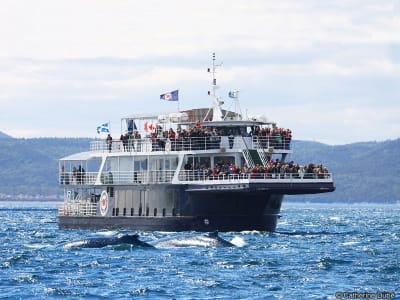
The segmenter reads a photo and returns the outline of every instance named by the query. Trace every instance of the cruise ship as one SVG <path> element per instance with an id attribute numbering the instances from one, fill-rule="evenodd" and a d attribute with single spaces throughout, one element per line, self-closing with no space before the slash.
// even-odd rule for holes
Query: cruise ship
<path id="1" fill-rule="evenodd" d="M 279 127 L 276 123 L 262 116 L 248 116 L 242 114 L 239 103 L 239 93 L 236 89 L 228 94 L 234 104 L 235 110 L 223 110 L 224 101 L 216 95 L 217 85 L 215 76 L 218 65 L 213 54 L 212 67 L 207 70 L 212 76 L 211 89 L 208 93 L 213 107 L 182 110 L 167 114 L 134 115 L 121 118 L 121 134 L 119 138 L 94 140 L 90 143 L 88 151 L 74 154 L 59 160 L 59 184 L 64 190 L 64 200 L 58 211 L 58 223 L 60 229 L 113 229 L 147 231 L 241 231 L 246 230 L 275 231 L 284 195 L 326 193 L 335 190 L 332 174 L 323 166 L 311 164 L 301 165 L 287 159 L 291 152 L 292 130 Z M 177 100 L 178 91 L 161 95 L 162 100 Z"/>

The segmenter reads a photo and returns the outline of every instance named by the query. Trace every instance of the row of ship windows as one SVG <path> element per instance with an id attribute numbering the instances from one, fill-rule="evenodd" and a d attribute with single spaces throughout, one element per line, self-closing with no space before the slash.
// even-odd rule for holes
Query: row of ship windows
<path id="1" fill-rule="evenodd" d="M 126 207 L 125 209 L 124 207 L 121 213 L 118 207 L 117 208 L 113 208 L 112 215 L 113 216 L 133 216 L 135 215 L 135 211 L 134 208 L 131 208 L 130 211 L 127 211 Z M 150 210 L 147 206 L 144 213 L 142 207 L 139 207 L 137 214 L 139 216 L 150 216 Z M 155 207 L 152 213 L 153 216 L 157 216 L 158 215 L 158 211 Z M 166 210 L 164 207 L 162 210 L 162 216 L 165 217 L 166 215 Z M 176 216 L 176 210 L 174 207 L 172 210 L 172 216 Z"/>

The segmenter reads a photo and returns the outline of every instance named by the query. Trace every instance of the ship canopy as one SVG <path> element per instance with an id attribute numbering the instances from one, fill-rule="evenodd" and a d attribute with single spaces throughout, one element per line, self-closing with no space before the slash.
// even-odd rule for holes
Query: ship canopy
<path id="1" fill-rule="evenodd" d="M 140 133 L 142 137 L 155 132 L 162 132 L 171 128 L 175 129 L 179 128 L 204 127 L 244 127 L 265 126 L 275 128 L 277 123 L 268 121 L 266 117 L 262 115 L 244 117 L 236 112 L 226 110 L 222 110 L 223 119 L 217 118 L 217 121 L 213 116 L 213 111 L 208 108 L 198 108 L 196 109 L 184 110 L 179 112 L 155 114 L 143 115 L 131 115 L 121 119 L 121 133 L 125 133 L 132 134 L 136 132 Z"/>

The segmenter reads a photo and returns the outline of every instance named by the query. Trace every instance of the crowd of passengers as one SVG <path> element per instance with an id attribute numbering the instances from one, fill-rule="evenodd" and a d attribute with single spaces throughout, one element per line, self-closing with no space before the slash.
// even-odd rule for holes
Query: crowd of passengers
<path id="1" fill-rule="evenodd" d="M 235 175 L 246 175 L 246 177 L 249 173 L 251 178 L 284 178 L 288 177 L 297 178 L 327 178 L 329 172 L 327 168 L 322 165 L 316 165 L 312 163 L 302 166 L 292 161 L 288 163 L 282 162 L 278 159 L 269 161 L 268 166 L 263 166 L 257 165 L 253 168 L 249 168 L 245 166 L 241 168 L 232 163 L 222 162 L 217 163 L 213 169 L 204 165 L 195 165 L 188 163 L 183 167 L 188 175 L 194 175 L 192 179 L 194 180 L 199 179 L 212 179 L 230 176 L 235 177 Z"/>
<path id="2" fill-rule="evenodd" d="M 329 172 L 327 168 L 322 165 L 316 165 L 312 163 L 302 166 L 292 161 L 288 163 L 277 160 L 270 160 L 267 166 L 263 166 L 257 165 L 253 168 L 249 168 L 245 166 L 241 168 L 232 163 L 221 161 L 216 164 L 214 168 L 211 168 L 204 165 L 194 165 L 188 162 L 185 164 L 184 168 L 186 172 L 186 180 L 218 179 L 228 177 L 231 175 L 233 177 L 242 175 L 247 177 L 249 173 L 251 178 L 255 179 L 260 178 L 285 178 L 289 177 L 296 178 L 310 179 L 317 178 L 327 178 Z M 85 184 L 85 171 L 83 167 L 79 165 L 79 168 L 73 167 L 72 175 L 65 172 L 64 166 L 61 166 L 60 175 L 60 184 Z M 108 178 L 102 178 L 102 182 L 110 181 L 107 183 L 112 183 L 112 174 L 108 173 Z"/>
<path id="3" fill-rule="evenodd" d="M 261 128 L 257 126 L 252 134 L 253 138 L 255 136 L 259 137 L 259 141 L 264 149 L 269 146 L 278 149 L 283 149 L 290 150 L 290 144 L 292 137 L 292 133 L 290 129 L 278 128 Z"/>
<path id="4" fill-rule="evenodd" d="M 265 148 L 270 147 L 277 149 L 290 149 L 290 144 L 292 137 L 291 130 L 282 128 L 262 128 L 258 126 L 253 126 L 250 132 L 246 132 L 244 127 L 237 127 L 233 128 L 225 127 L 218 128 L 206 127 L 202 127 L 200 122 L 196 122 L 196 126 L 192 127 L 187 130 L 180 127 L 175 131 L 171 128 L 167 131 L 164 131 L 161 126 L 157 126 L 156 130 L 148 136 L 152 143 L 152 149 L 155 151 L 164 150 L 169 139 L 170 146 L 170 150 L 174 151 L 185 150 L 220 149 L 221 136 L 228 136 L 229 146 L 232 150 L 235 136 L 249 136 L 256 137 L 261 147 Z M 140 140 L 142 135 L 137 131 L 129 133 L 121 134 L 120 139 L 122 143 L 124 151 L 138 151 L 138 143 L 134 142 Z M 110 144 L 109 138 L 106 143 Z"/>

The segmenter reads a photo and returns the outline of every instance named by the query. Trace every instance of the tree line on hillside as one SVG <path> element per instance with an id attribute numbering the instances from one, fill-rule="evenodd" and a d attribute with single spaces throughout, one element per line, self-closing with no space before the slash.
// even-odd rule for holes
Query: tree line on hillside
<path id="1" fill-rule="evenodd" d="M 368 142 L 334 146 L 308 141 L 292 141 L 292 148 L 294 153 L 288 156 L 287 161 L 291 160 L 304 165 L 312 162 L 326 166 L 329 172 L 333 173 L 336 188 L 335 192 L 331 193 L 312 195 L 299 195 L 289 196 L 285 198 L 294 201 L 333 201 L 356 202 L 363 201 L 369 202 L 373 201 L 394 202 L 400 199 L 400 139 L 381 142 Z M 58 186 L 58 159 L 67 155 L 88 150 L 91 139 L 85 138 L 45 138 L 21 139 L 1 138 L 0 144 L 0 197 L 20 195 L 32 196 L 36 195 L 62 197 L 62 191 Z"/>

